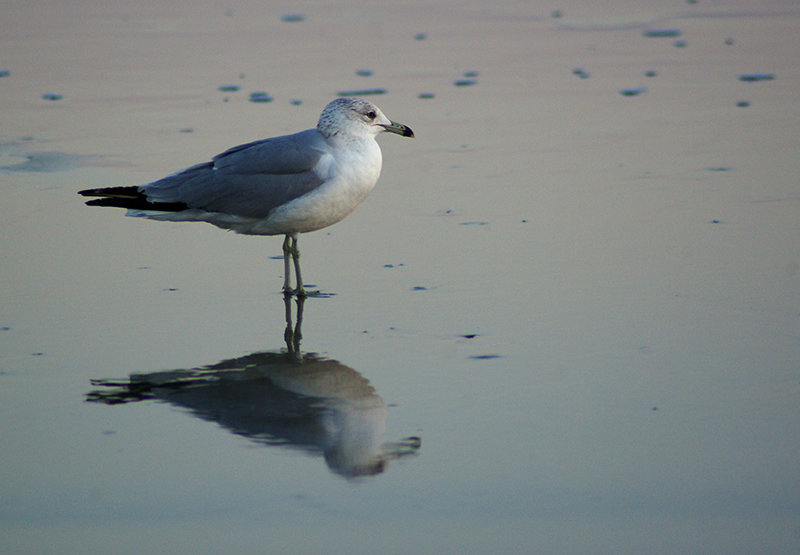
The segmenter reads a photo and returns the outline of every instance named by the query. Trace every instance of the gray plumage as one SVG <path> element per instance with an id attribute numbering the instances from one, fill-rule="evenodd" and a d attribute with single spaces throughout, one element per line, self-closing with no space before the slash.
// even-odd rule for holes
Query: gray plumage
<path id="1" fill-rule="evenodd" d="M 214 157 L 211 162 L 196 165 L 180 172 L 161 179 L 141 188 L 150 202 L 181 202 L 192 208 L 250 218 L 266 218 L 271 210 L 307 193 L 320 186 L 325 180 L 313 171 L 325 151 L 323 141 L 316 129 L 292 135 L 261 140 L 232 148 Z"/>

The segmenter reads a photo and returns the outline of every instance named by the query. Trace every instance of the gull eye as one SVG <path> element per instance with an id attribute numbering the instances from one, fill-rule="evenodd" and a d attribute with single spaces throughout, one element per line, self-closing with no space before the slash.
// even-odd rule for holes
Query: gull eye
<path id="1" fill-rule="evenodd" d="M 366 115 L 368 119 L 373 120 L 376 118 L 376 113 L 373 111 L 371 111 L 366 114 Z"/>

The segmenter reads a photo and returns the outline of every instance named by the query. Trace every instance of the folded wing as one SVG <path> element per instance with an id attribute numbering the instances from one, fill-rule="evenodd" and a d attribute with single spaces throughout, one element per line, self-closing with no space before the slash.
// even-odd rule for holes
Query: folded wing
<path id="1" fill-rule="evenodd" d="M 261 140 L 232 148 L 214 157 L 211 162 L 199 164 L 154 182 L 138 187 L 115 187 L 82 191 L 82 195 L 105 197 L 88 202 L 93 205 L 114 206 L 145 210 L 176 211 L 193 209 L 230 214 L 250 218 L 266 218 L 272 209 L 312 191 L 323 183 L 327 173 L 326 144 L 317 131 L 313 129 L 298 134 Z"/>

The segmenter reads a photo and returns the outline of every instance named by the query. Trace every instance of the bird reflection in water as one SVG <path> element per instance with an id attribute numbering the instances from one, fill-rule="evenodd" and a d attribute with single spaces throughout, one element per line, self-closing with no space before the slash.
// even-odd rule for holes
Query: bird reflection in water
<path id="1" fill-rule="evenodd" d="M 286 350 L 254 353 L 203 367 L 132 375 L 126 380 L 92 380 L 92 385 L 99 388 L 87 394 L 87 401 L 111 405 L 153 399 L 160 400 L 191 411 L 197 417 L 217 423 L 226 429 L 260 444 L 295 449 L 310 455 L 323 455 L 331 471 L 349 479 L 378 474 L 385 470 L 389 461 L 416 454 L 422 442 L 418 437 L 409 437 L 396 442 L 383 442 L 388 413 L 385 403 L 366 379 L 353 369 L 338 362 L 310 353 L 302 354 L 299 349 L 304 299 L 285 298 L 286 320 Z M 292 302 L 298 303 L 296 324 L 292 323 Z"/>

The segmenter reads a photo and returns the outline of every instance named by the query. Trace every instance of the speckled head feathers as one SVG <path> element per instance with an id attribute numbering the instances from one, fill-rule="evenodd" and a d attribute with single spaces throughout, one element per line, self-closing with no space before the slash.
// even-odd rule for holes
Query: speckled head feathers
<path id="1" fill-rule="evenodd" d="M 328 104 L 323 111 L 318 122 L 317 129 L 326 139 L 338 135 L 369 136 L 373 137 L 382 132 L 386 131 L 413 138 L 413 132 L 407 126 L 393 122 L 386 117 L 379 108 L 372 103 L 360 98 L 346 97 L 336 99 Z"/>

